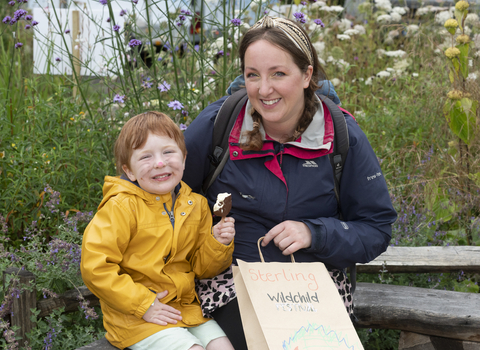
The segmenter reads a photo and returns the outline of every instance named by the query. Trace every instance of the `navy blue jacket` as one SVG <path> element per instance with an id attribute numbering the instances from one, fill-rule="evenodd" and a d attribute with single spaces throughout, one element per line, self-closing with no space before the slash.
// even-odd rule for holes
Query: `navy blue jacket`
<path id="1" fill-rule="evenodd" d="M 302 221 L 310 228 L 312 235 L 312 244 L 310 248 L 300 250 L 294 254 L 297 262 L 321 261 L 329 267 L 343 269 L 355 263 L 367 263 L 385 251 L 391 238 L 391 226 L 397 216 L 390 199 L 385 180 L 376 156 L 365 135 L 352 117 L 345 112 L 348 127 L 350 148 L 344 167 L 340 187 L 340 198 L 343 221 L 339 221 L 337 202 L 334 191 L 334 175 L 328 155 L 331 151 L 328 141 L 333 141 L 333 125 L 328 111 L 325 107 L 325 124 L 323 145 L 318 149 L 303 148 L 302 144 L 294 143 L 281 144 L 267 138 L 261 151 L 242 151 L 238 146 L 238 139 L 244 111 L 239 116 L 230 137 L 230 157 L 222 171 L 208 191 L 207 196 L 210 207 L 214 204 L 218 193 L 227 192 L 232 193 L 232 209 L 230 215 L 235 218 L 236 229 L 234 259 L 238 258 L 248 262 L 260 261 L 256 241 L 276 225 L 286 220 Z M 188 152 L 183 180 L 197 192 L 201 191 L 203 179 L 208 175 L 214 119 L 225 97 L 208 106 L 191 124 L 184 133 Z M 291 261 L 271 241 L 268 246 L 262 249 L 266 261 Z M 312 123 L 302 137 L 312 128 Z"/>

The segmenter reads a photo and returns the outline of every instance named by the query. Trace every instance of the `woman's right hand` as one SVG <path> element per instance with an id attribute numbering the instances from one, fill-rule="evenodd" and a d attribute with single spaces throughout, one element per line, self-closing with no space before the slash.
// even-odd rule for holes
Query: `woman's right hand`
<path id="1" fill-rule="evenodd" d="M 145 321 L 163 326 L 165 326 L 170 323 L 171 324 L 177 324 L 177 321 L 181 321 L 182 317 L 180 312 L 174 308 L 168 305 L 161 303 L 160 300 L 164 298 L 168 294 L 168 290 L 162 291 L 164 292 L 157 293 L 154 303 L 147 311 L 142 317 Z"/>

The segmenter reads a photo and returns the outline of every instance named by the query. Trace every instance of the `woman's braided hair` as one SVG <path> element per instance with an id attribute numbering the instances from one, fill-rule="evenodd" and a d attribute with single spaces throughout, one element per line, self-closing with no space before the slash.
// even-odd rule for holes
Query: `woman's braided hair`
<path id="1" fill-rule="evenodd" d="M 292 57 L 294 62 L 302 72 L 306 72 L 310 64 L 313 68 L 312 75 L 309 86 L 304 90 L 305 104 L 304 110 L 295 130 L 294 135 L 284 142 L 295 141 L 307 128 L 313 119 L 318 107 L 318 102 L 315 96 L 315 92 L 318 88 L 317 81 L 326 79 L 326 74 L 319 62 L 316 52 L 313 48 L 306 32 L 299 26 L 295 22 L 287 20 L 302 32 L 310 50 L 309 55 L 306 54 L 284 30 L 279 28 L 282 24 L 275 27 L 270 26 L 253 28 L 248 31 L 244 36 L 239 47 L 239 54 L 241 61 L 241 68 L 243 73 L 245 69 L 245 57 L 246 51 L 250 45 L 259 40 L 264 40 L 272 44 L 289 53 Z M 259 127 L 262 122 L 262 117 L 252 106 L 251 114 L 254 122 L 252 131 L 245 131 L 246 142 L 241 144 L 241 148 L 245 150 L 260 150 L 264 144 L 262 138 Z M 313 64 L 309 63 L 313 58 Z"/>

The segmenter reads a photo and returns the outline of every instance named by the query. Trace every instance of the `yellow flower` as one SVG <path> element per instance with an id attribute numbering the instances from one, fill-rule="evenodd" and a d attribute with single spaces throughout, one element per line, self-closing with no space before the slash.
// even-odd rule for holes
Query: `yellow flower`
<path id="1" fill-rule="evenodd" d="M 87 132 L 90 132 L 90 129 L 87 129 Z"/>
<path id="2" fill-rule="evenodd" d="M 460 44 L 465 44 L 469 42 L 470 40 L 469 36 L 465 34 L 461 34 L 463 35 L 459 35 L 456 39 L 456 42 Z"/>
<path id="3" fill-rule="evenodd" d="M 14 149 L 16 145 L 15 144 L 15 143 L 12 143 L 11 145 Z"/>
<path id="4" fill-rule="evenodd" d="M 455 9 L 460 11 L 464 11 L 464 10 L 468 9 L 469 5 L 470 4 L 466 1 L 462 0 L 458 2 L 457 2 L 455 6 Z"/>
<path id="5" fill-rule="evenodd" d="M 70 119 L 70 120 L 74 121 L 75 120 L 72 116 Z"/>
<path id="6" fill-rule="evenodd" d="M 54 151 L 56 148 L 57 147 L 53 147 Z"/>
<path id="7" fill-rule="evenodd" d="M 1 158 L 5 158 L 5 151 L 1 151 L 3 152 L 0 152 L 0 156 Z"/>
<path id="8" fill-rule="evenodd" d="M 471 94 L 463 91 L 454 89 L 448 92 L 447 95 L 448 98 L 454 100 L 459 100 L 463 98 L 467 98 L 471 96 Z"/>
<path id="9" fill-rule="evenodd" d="M 456 19 L 449 19 L 444 23 L 444 27 L 447 28 L 456 28 L 458 27 L 458 23 Z"/>
<path id="10" fill-rule="evenodd" d="M 450 47 L 445 51 L 445 55 L 449 58 L 452 59 L 460 55 L 460 51 L 459 49 L 454 47 Z"/>
<path id="11" fill-rule="evenodd" d="M 79 114 L 80 115 L 84 115 L 85 114 L 82 110 Z"/>

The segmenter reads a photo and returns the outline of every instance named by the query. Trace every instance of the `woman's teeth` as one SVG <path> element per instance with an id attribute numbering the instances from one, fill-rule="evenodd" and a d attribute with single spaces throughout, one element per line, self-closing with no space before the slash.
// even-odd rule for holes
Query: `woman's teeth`
<path id="1" fill-rule="evenodd" d="M 262 103 L 268 105 L 272 105 L 280 100 L 280 98 L 273 100 L 262 100 Z"/>

